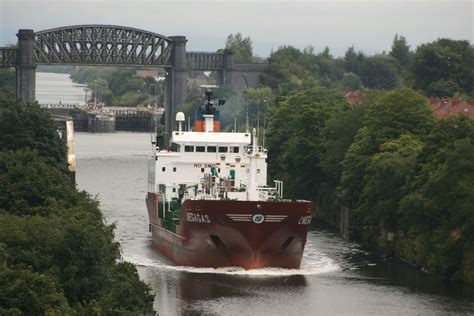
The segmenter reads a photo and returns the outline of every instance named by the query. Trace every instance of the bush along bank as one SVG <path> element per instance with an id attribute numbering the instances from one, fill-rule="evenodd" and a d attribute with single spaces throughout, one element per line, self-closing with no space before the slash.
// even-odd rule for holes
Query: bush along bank
<path id="1" fill-rule="evenodd" d="M 474 283 L 474 160 L 474 122 L 464 115 L 436 121 L 424 95 L 407 88 L 388 91 L 371 90 L 362 102 L 349 105 L 338 91 L 324 88 L 316 88 L 291 94 L 281 100 L 272 112 L 268 135 L 270 171 L 273 177 L 286 180 L 286 193 L 289 197 L 314 199 L 318 205 L 317 215 L 338 226 L 341 205 L 350 208 L 350 224 L 353 238 L 397 255 L 415 264 L 444 277 Z"/>
<path id="2" fill-rule="evenodd" d="M 0 101 L 0 302 L 0 315 L 75 314 L 153 314 L 153 296 L 148 286 L 140 280 L 135 267 L 131 264 L 120 260 L 120 245 L 114 241 L 114 225 L 107 225 L 99 209 L 98 202 L 85 192 L 79 192 L 71 182 L 65 170 L 66 165 L 64 144 L 59 140 L 55 125 L 37 105 L 26 105 L 11 101 Z"/>

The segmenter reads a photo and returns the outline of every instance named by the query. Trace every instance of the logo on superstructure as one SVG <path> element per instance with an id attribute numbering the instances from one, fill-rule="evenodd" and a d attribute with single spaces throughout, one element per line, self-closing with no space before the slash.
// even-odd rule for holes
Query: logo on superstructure
<path id="1" fill-rule="evenodd" d="M 252 214 L 226 214 L 229 218 L 236 222 L 253 222 L 256 224 L 260 224 L 264 222 L 269 223 L 273 222 L 278 223 L 276 222 L 281 222 L 289 216 L 285 215 L 274 215 Z"/>

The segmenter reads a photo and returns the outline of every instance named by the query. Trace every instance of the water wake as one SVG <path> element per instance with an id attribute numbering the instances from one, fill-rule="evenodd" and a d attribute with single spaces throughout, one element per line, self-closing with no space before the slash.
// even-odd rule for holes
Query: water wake
<path id="1" fill-rule="evenodd" d="M 266 268 L 246 270 L 241 267 L 202 268 L 179 266 L 174 265 L 165 258 L 153 253 L 148 255 L 138 254 L 134 254 L 124 255 L 123 259 L 138 266 L 149 267 L 154 267 L 154 268 L 193 273 L 214 274 L 240 275 L 249 276 L 280 276 L 303 275 L 314 275 L 336 271 L 340 271 L 341 267 L 331 259 L 324 254 L 308 246 L 304 253 L 300 269 Z"/>

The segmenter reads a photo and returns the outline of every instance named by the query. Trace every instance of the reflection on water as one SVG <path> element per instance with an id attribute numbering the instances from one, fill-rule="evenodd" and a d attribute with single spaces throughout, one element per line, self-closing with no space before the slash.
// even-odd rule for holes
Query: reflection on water
<path id="1" fill-rule="evenodd" d="M 337 235 L 317 227 L 308 236 L 301 270 L 265 269 L 246 271 L 238 268 L 206 269 L 176 267 L 152 248 L 147 219 L 145 203 L 147 168 L 150 135 L 129 133 L 101 134 L 77 133 L 76 137 L 77 173 L 78 186 L 98 196 L 105 216 L 109 223 L 116 222 L 116 238 L 122 244 L 123 258 L 136 264 L 141 277 L 151 286 L 156 295 L 155 306 L 161 315 L 362 315 L 370 314 L 391 315 L 474 314 L 474 288 L 450 282 L 445 282 L 434 276 L 423 273 L 400 261 L 378 257 L 367 252 L 355 243 L 345 241 Z"/>

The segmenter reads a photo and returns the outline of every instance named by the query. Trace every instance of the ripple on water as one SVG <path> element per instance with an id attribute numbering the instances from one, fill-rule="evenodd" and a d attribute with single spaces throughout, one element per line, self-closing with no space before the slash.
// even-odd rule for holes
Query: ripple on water
<path id="1" fill-rule="evenodd" d="M 314 275 L 342 270 L 340 266 L 323 253 L 312 247 L 312 244 L 307 244 L 303 257 L 300 269 L 266 268 L 246 270 L 241 267 L 201 268 L 182 266 L 177 266 L 170 262 L 168 259 L 157 253 L 139 254 L 125 254 L 123 259 L 139 266 L 178 271 L 182 271 L 192 273 L 223 274 L 232 275 L 259 276 L 280 276 L 303 275 Z"/>

